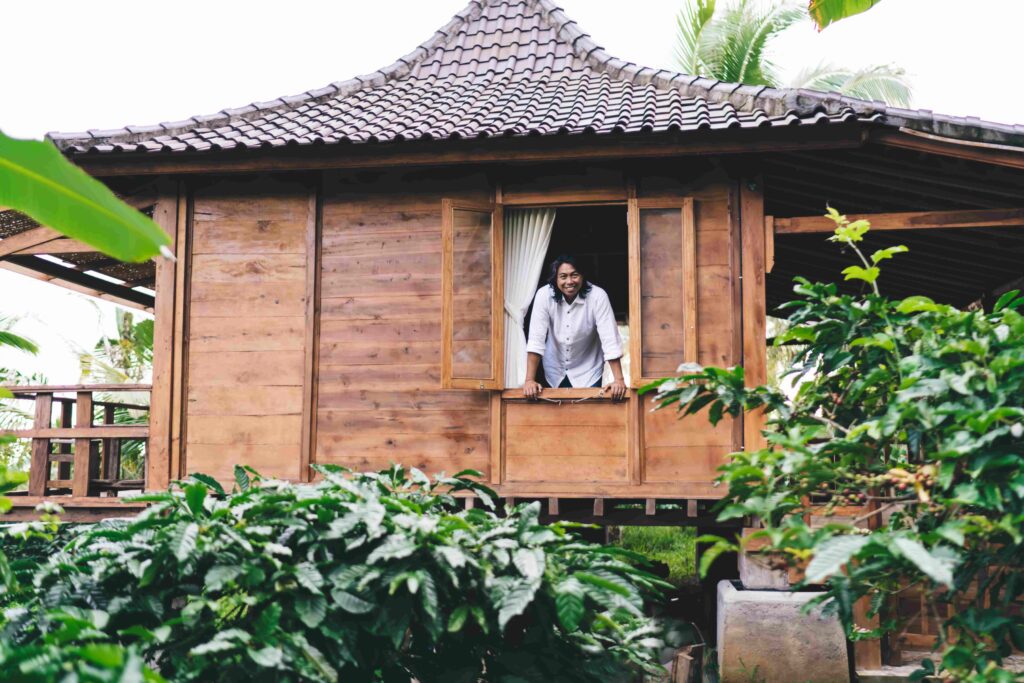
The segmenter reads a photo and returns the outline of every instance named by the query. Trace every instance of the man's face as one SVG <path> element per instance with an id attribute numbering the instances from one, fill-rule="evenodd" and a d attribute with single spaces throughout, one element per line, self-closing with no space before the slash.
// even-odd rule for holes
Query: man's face
<path id="1" fill-rule="evenodd" d="M 559 266 L 556 276 L 557 286 L 567 300 L 571 302 L 578 294 L 583 281 L 583 276 L 578 272 L 574 266 L 568 263 L 564 263 Z"/>

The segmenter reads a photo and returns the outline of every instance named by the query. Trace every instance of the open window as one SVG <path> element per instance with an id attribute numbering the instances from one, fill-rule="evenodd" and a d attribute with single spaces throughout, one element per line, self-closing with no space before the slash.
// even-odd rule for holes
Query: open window
<path id="1" fill-rule="evenodd" d="M 634 199 L 629 200 L 628 208 L 630 228 L 630 285 L 632 385 L 637 388 L 656 379 L 674 375 L 681 362 L 695 362 L 697 358 L 697 286 L 696 243 L 693 198 L 666 200 Z"/>
<path id="2" fill-rule="evenodd" d="M 502 387 L 504 349 L 503 304 L 503 227 L 502 206 L 488 203 L 476 203 L 445 199 L 442 203 L 443 270 L 442 275 L 442 387 L 447 388 L 478 389 L 498 389 Z"/>

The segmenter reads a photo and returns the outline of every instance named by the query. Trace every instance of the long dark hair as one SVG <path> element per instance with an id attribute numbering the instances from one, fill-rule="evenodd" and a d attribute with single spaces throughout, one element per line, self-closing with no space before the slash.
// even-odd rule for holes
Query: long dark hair
<path id="1" fill-rule="evenodd" d="M 553 298 L 556 302 L 560 302 L 564 299 L 564 295 L 558 287 L 557 282 L 557 276 L 560 266 L 564 264 L 569 264 L 575 268 L 583 277 L 583 281 L 578 295 L 581 299 L 585 299 L 592 287 L 586 276 L 585 271 L 580 265 L 580 261 L 576 256 L 568 254 L 563 254 L 556 257 L 551 264 L 547 284 L 551 286 L 553 291 Z"/>

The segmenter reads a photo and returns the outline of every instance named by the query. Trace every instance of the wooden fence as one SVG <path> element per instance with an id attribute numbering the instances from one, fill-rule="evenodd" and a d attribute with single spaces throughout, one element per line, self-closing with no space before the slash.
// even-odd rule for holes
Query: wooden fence
<path id="1" fill-rule="evenodd" d="M 121 457 L 126 441 L 141 441 L 145 454 L 149 438 L 148 405 L 105 398 L 109 394 L 149 393 L 152 386 L 137 384 L 97 384 L 93 385 L 59 385 L 5 386 L 18 399 L 34 401 L 34 420 L 31 428 L 6 431 L 2 434 L 31 440 L 31 456 L 27 496 L 69 495 L 75 498 L 116 495 L 119 490 L 144 489 L 145 479 L 123 479 Z M 121 414 L 145 412 L 145 423 L 116 424 L 119 409 Z M 140 471 L 145 472 L 144 459 Z"/>

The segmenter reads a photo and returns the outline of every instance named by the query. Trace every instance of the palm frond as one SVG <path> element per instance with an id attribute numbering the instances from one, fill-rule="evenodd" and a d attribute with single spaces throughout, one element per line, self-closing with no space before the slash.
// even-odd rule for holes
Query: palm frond
<path id="1" fill-rule="evenodd" d="M 17 334 L 12 331 L 15 325 L 18 321 L 18 318 L 6 317 L 0 316 L 0 347 L 11 347 L 32 354 L 37 354 L 39 350 L 35 342 L 23 336 Z"/>
<path id="2" fill-rule="evenodd" d="M 776 35 L 803 19 L 806 15 L 802 8 L 785 2 L 771 5 L 765 11 L 761 11 L 758 4 L 749 0 L 742 0 L 728 8 L 721 23 L 721 29 L 717 36 L 721 67 L 716 76 L 719 80 L 744 84 L 778 86 L 774 65 L 767 58 L 769 44 Z"/>
<path id="3" fill-rule="evenodd" d="M 852 97 L 871 100 L 880 100 L 890 105 L 902 107 L 909 107 L 912 100 L 912 88 L 906 78 L 905 70 L 892 65 L 879 65 L 865 68 L 852 72 L 849 78 L 843 83 L 841 92 Z"/>
<path id="4" fill-rule="evenodd" d="M 838 92 L 842 85 L 851 75 L 850 69 L 826 62 L 821 62 L 815 66 L 803 68 L 786 86 L 797 89 L 807 89 L 823 91 L 834 91 Z"/>
<path id="5" fill-rule="evenodd" d="M 715 11 L 715 0 L 693 0 L 683 6 L 676 19 L 678 29 L 675 56 L 676 63 L 681 72 L 692 75 L 707 75 L 707 70 L 702 57 L 702 50 L 706 51 L 708 44 L 707 38 Z"/>

